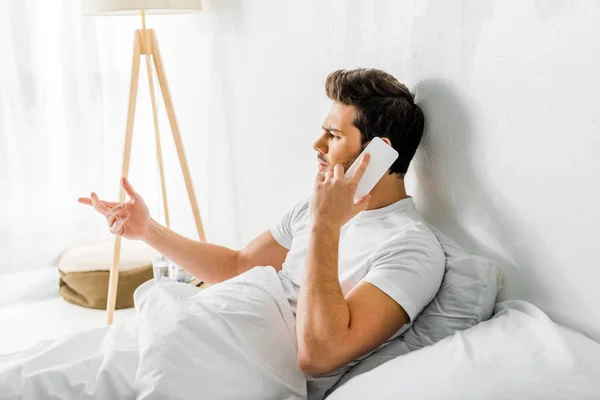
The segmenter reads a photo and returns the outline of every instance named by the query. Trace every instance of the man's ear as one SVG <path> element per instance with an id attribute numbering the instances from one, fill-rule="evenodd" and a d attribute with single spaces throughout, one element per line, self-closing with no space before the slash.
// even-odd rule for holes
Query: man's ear
<path id="1" fill-rule="evenodd" d="M 379 137 L 390 146 L 392 146 L 390 139 L 386 137 Z"/>

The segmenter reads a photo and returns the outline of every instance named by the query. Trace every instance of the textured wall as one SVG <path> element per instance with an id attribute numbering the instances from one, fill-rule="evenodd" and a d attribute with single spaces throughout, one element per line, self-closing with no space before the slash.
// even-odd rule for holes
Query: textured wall
<path id="1" fill-rule="evenodd" d="M 326 75 L 334 69 L 364 66 L 382 68 L 415 87 L 428 119 L 427 136 L 406 180 L 424 216 L 453 235 L 470 250 L 499 259 L 506 269 L 506 288 L 501 297 L 526 299 L 535 303 L 557 320 L 600 340 L 600 278 L 598 260 L 600 213 L 597 204 L 600 169 L 596 154 L 600 148 L 598 109 L 600 103 L 599 2 L 590 1 L 448 1 L 440 0 L 424 1 L 238 1 L 212 0 L 198 20 L 213 37 L 211 94 L 220 100 L 226 116 L 213 134 L 230 138 L 235 201 L 231 212 L 238 215 L 237 241 L 242 245 L 277 220 L 293 203 L 309 192 L 316 167 L 315 154 L 311 147 L 329 105 L 322 88 Z"/>

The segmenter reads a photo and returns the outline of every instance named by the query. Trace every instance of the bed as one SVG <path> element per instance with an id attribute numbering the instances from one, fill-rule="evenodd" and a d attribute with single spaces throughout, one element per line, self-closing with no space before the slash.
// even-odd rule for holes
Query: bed
<path id="1" fill-rule="evenodd" d="M 98 365 L 120 365 L 118 373 L 110 369 L 62 384 L 59 374 L 43 387 L 13 387 L 11 392 L 0 384 L 0 398 L 45 398 L 47 392 L 68 394 L 65 398 L 112 398 L 116 395 L 149 399 L 167 395 L 171 398 L 197 398 L 199 392 L 219 394 L 219 399 L 304 399 L 299 377 L 274 364 L 267 351 L 257 351 L 250 364 L 239 362 L 241 353 L 248 354 L 248 350 L 226 354 L 227 348 L 216 349 L 212 357 L 206 353 L 217 345 L 210 336 L 198 337 L 197 333 L 202 327 L 188 324 L 189 318 L 174 317 L 173 300 L 182 298 L 181 288 L 195 296 L 192 285 L 163 285 L 151 309 L 167 313 L 170 317 L 157 322 L 158 313 L 134 324 L 135 309 L 118 310 L 113 328 L 104 327 L 106 312 L 81 308 L 67 303 L 56 294 L 57 274 L 53 269 L 0 277 L 0 324 L 0 365 L 11 358 L 5 354 L 21 351 L 40 341 L 69 335 L 76 337 L 82 348 L 101 337 L 106 351 L 89 353 L 94 357 L 101 356 Z M 509 301 L 496 304 L 494 318 L 401 357 L 386 356 L 385 350 L 373 356 L 385 362 L 343 381 L 327 398 L 333 400 L 377 398 L 383 399 L 600 399 L 600 344 L 577 332 L 554 323 L 538 307 L 523 301 Z M 66 354 L 59 339 L 46 341 L 52 345 L 35 346 L 63 363 L 62 369 L 81 370 L 86 364 L 70 363 L 69 357 L 80 357 L 76 354 Z M 138 347 L 130 347 L 131 326 L 138 326 L 151 333 L 140 341 L 152 345 L 142 352 L 144 361 L 137 369 L 125 367 L 139 362 Z M 218 324 L 211 327 L 221 335 L 232 330 L 212 314 L 195 310 L 202 320 Z M 241 286 L 223 289 L 232 296 L 218 307 L 227 314 L 229 302 L 235 301 L 240 290 L 249 290 L 247 280 Z M 46 367 L 23 352 L 26 367 L 18 371 L 22 375 Z M 263 389 L 270 378 L 284 385 L 268 394 Z M 294 334 L 288 322 L 279 326 L 278 337 Z M 273 344 L 280 349 L 274 353 L 289 353 L 289 339 Z M 245 332 L 251 330 L 263 317 L 250 320 L 244 314 Z M 265 318 L 282 314 L 281 304 L 267 313 Z M 80 392 L 66 392 L 67 388 L 86 388 Z M 262 275 L 259 280 L 263 282 L 269 278 Z M 94 359 L 85 354 L 86 361 Z M 249 372 L 247 379 L 240 377 Z M 198 377 L 210 377 L 204 381 Z"/>

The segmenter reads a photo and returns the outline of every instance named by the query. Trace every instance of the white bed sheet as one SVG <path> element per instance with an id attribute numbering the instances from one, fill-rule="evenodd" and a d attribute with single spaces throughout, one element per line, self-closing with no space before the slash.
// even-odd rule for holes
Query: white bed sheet
<path id="1" fill-rule="evenodd" d="M 538 308 L 524 301 L 508 301 L 497 304 L 495 317 L 474 327 L 446 338 L 433 345 L 397 358 L 350 380 L 328 396 L 327 400 L 379 399 L 444 400 L 484 399 L 503 400 L 513 399 L 542 400 L 558 399 L 581 400 L 600 400 L 600 344 L 577 332 L 554 323 Z"/>
<path id="2" fill-rule="evenodd" d="M 106 325 L 106 311 L 83 308 L 66 302 L 58 293 L 59 281 L 59 275 L 57 269 L 53 268 L 42 269 L 7 275 L 0 275 L 0 354 L 6 354 L 25 349 L 43 340 L 54 339 L 70 334 Z M 129 321 L 135 316 L 135 308 L 115 310 L 113 323 L 117 324 Z"/>

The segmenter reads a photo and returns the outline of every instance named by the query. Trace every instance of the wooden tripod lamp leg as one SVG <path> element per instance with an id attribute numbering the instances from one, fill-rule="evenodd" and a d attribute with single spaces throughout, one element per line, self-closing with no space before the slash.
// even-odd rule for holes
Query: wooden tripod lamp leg
<path id="1" fill-rule="evenodd" d="M 166 227 L 170 229 L 170 219 L 169 214 L 165 179 L 163 162 L 162 151 L 158 121 L 156 101 L 154 85 L 154 79 L 152 71 L 152 66 L 150 60 L 150 55 L 146 55 L 146 64 L 148 75 L 150 95 L 152 106 L 154 128 L 157 158 L 158 163 L 161 186 Z"/>
<path id="2" fill-rule="evenodd" d="M 203 224 L 200 215 L 198 204 L 193 185 L 180 133 L 175 114 L 174 108 L 171 97 L 164 68 L 155 32 L 151 30 L 152 51 L 154 62 L 168 118 L 170 124 L 182 171 L 193 213 L 200 240 L 205 243 L 206 239 Z"/>
<path id="3" fill-rule="evenodd" d="M 129 169 L 131 152 L 132 138 L 135 114 L 138 87 L 140 63 L 140 39 L 139 32 L 136 31 L 134 39 L 134 50 L 132 66 L 132 72 L 130 85 L 129 102 L 123 159 L 122 170 L 122 176 L 127 178 Z M 111 325 L 113 321 L 113 316 L 115 308 L 119 273 L 119 267 L 121 243 L 121 235 L 115 235 L 113 262 L 110 269 L 107 304 L 107 325 Z M 125 202 L 125 191 L 121 186 L 119 197 L 119 203 Z"/>

